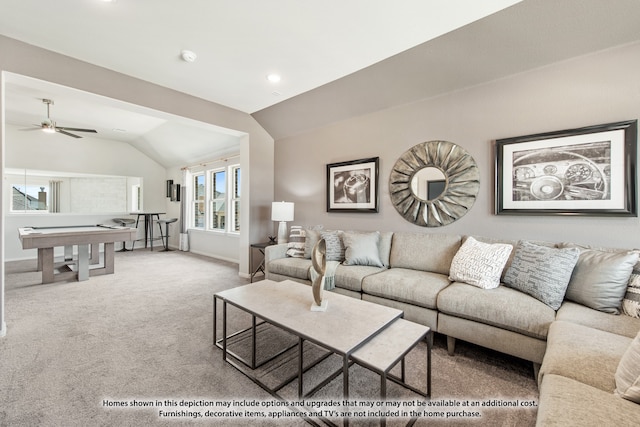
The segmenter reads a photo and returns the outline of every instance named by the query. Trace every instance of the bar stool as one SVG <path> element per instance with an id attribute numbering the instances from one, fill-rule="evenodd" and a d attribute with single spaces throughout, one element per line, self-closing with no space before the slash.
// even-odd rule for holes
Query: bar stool
<path id="1" fill-rule="evenodd" d="M 123 227 L 127 227 L 132 224 L 135 223 L 135 220 L 131 218 L 114 218 L 113 221 Z M 133 246 L 132 245 L 132 249 L 127 249 L 126 246 L 126 242 L 122 241 L 123 245 L 122 249 L 118 250 L 117 252 L 131 251 L 133 250 Z M 135 244 L 135 240 L 133 244 L 134 246 Z"/>
<path id="2" fill-rule="evenodd" d="M 177 221 L 177 218 L 167 218 L 165 219 L 160 219 L 157 221 L 161 228 L 163 223 L 164 225 L 165 223 L 165 228 L 164 239 L 163 243 L 164 247 L 163 251 L 170 251 L 168 244 L 169 234 L 169 225 Z"/>

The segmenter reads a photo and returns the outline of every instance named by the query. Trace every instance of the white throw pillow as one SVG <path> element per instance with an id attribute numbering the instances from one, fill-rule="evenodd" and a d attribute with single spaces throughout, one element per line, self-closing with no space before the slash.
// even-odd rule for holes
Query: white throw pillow
<path id="1" fill-rule="evenodd" d="M 620 361 L 615 374 L 616 388 L 615 393 L 626 399 L 640 404 L 640 332 L 638 334 L 625 352 Z"/>
<path id="2" fill-rule="evenodd" d="M 451 265 L 449 279 L 453 281 L 463 282 L 472 285 L 485 289 L 490 289 L 497 288 L 500 284 L 500 278 L 505 265 L 514 247 L 509 244 L 495 243 L 491 244 L 480 242 L 472 237 L 468 237 L 464 244 L 462 245 L 454 257 Z"/>

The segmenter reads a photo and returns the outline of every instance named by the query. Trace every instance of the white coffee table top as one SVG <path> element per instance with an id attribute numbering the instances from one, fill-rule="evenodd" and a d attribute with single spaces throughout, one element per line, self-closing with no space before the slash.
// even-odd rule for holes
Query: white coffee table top
<path id="1" fill-rule="evenodd" d="M 329 292 L 323 292 L 323 299 L 328 301 L 327 311 L 310 311 L 313 300 L 312 290 L 310 286 L 288 280 L 280 282 L 265 280 L 255 283 L 219 292 L 216 296 L 294 334 L 328 348 L 338 354 L 347 355 L 392 322 L 402 316 L 403 311 Z"/>

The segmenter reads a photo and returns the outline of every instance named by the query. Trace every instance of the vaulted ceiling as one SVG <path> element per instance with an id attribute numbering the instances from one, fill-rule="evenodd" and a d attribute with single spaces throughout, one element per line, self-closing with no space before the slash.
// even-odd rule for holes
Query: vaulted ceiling
<path id="1" fill-rule="evenodd" d="M 404 0 L 400 1 L 328 0 L 314 2 L 294 0 L 247 0 L 240 2 L 221 0 L 200 0 L 187 3 L 149 0 L 119 0 L 109 3 L 102 0 L 57 0 L 54 4 L 41 0 L 4 0 L 0 5 L 0 34 L 249 113 L 276 139 L 303 132 L 332 122 L 468 87 L 606 48 L 640 40 L 640 3 L 636 0 L 486 0 Z M 177 123 L 168 117 L 95 98 L 77 99 L 77 93 L 31 86 L 27 80 L 7 82 L 6 121 L 24 127 L 40 122 L 46 111 L 40 98 L 57 96 L 52 113 L 64 126 L 101 127 L 99 136 L 128 141 L 166 166 L 189 160 L 158 136 L 193 128 L 194 146 L 184 148 L 190 159 L 200 156 L 198 123 Z M 222 145 L 233 143 L 234 133 L 205 126 L 202 136 L 209 151 L 213 140 Z M 186 48 L 198 56 L 193 64 L 182 60 L 179 53 Z M 272 73 L 280 73 L 281 81 L 274 84 L 265 78 Z M 119 119 L 114 122 L 102 123 L 109 116 Z"/>

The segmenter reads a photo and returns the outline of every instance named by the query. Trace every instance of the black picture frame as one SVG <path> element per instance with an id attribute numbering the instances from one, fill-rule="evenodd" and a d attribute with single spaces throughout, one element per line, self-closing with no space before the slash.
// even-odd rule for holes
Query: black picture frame
<path id="1" fill-rule="evenodd" d="M 580 215 L 603 216 L 637 216 L 636 186 L 637 120 L 623 121 L 579 128 L 496 140 L 496 215 Z"/>
<path id="2" fill-rule="evenodd" d="M 343 162 L 326 164 L 327 185 L 326 212 L 362 212 L 377 213 L 379 208 L 379 157 L 375 157 Z"/>

